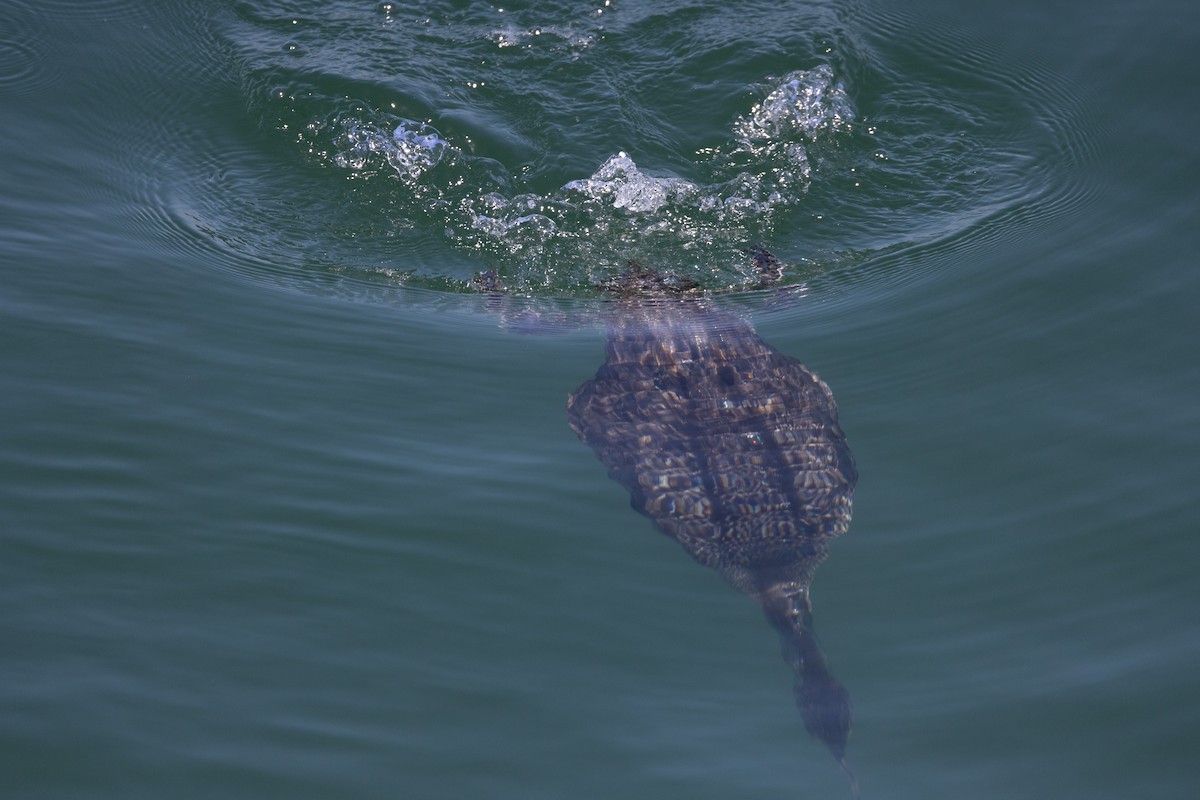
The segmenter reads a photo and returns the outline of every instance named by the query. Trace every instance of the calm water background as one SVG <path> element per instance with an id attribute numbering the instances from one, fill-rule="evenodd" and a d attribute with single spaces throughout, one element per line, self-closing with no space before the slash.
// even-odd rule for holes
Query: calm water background
<path id="1" fill-rule="evenodd" d="M 1200 8 L 1193 3 L 741 3 L 489 4 L 9 2 L 0 11 L 0 784 L 9 798 L 142 797 L 679 798 L 848 797 L 844 776 L 800 724 L 774 637 L 757 610 L 641 519 L 565 422 L 564 400 L 603 360 L 593 284 L 631 257 L 693 273 L 732 296 L 768 342 L 812 366 L 833 386 L 861 472 L 852 531 L 836 543 L 812 590 L 824 643 L 857 708 L 849 755 L 867 798 L 1185 798 L 1200 787 L 1200 628 L 1196 494 L 1200 401 L 1197 252 Z M 845 113 L 814 132 L 784 132 L 801 152 L 745 128 L 792 73 L 818 77 Z M 791 263 L 787 304 L 740 293 L 739 249 L 758 242 Z M 519 290 L 524 314 L 471 292 L 470 275 L 491 267 Z M 726 204 L 745 165 L 779 180 L 752 205 Z M 623 151 L 637 169 L 604 185 L 600 167 Z M 614 185 L 637 191 L 623 209 L 602 193 Z"/>

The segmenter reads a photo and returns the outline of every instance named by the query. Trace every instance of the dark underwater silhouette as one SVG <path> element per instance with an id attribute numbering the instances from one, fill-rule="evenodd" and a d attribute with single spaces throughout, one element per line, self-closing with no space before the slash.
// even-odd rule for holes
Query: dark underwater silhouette
<path id="1" fill-rule="evenodd" d="M 631 270 L 603 287 L 617 296 L 608 325 L 606 359 L 594 377 L 571 394 L 566 405 L 570 425 L 630 495 L 632 507 L 650 519 L 659 530 L 679 542 L 696 561 L 721 573 L 733 586 L 756 601 L 780 637 L 784 659 L 795 672 L 795 699 L 807 731 L 825 744 L 849 776 L 856 797 L 859 789 L 844 757 L 853 716 L 848 692 L 832 674 L 814 631 L 809 586 L 831 540 L 847 531 L 857 473 L 829 386 L 803 364 L 771 347 L 742 319 L 714 308 L 689 280 L 631 265 Z M 752 251 L 767 285 L 777 274 L 780 263 L 763 250 Z"/>

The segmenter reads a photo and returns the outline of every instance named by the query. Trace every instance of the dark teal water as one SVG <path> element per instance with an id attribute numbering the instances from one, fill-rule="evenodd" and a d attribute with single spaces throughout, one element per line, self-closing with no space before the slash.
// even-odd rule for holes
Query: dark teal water
<path id="1" fill-rule="evenodd" d="M 1188 3 L 523 3 L 513 4 L 11 2 L 0 8 L 0 786 L 10 798 L 163 797 L 664 798 L 849 797 L 845 775 L 801 726 L 774 636 L 757 609 L 629 508 L 628 498 L 566 424 L 565 398 L 603 363 L 602 299 L 594 287 L 635 260 L 693 278 L 832 385 L 860 472 L 851 531 L 833 544 L 812 588 L 823 644 L 856 709 L 848 756 L 866 798 L 1186 798 L 1200 785 L 1197 455 L 1200 433 L 1197 102 L 1200 10 Z M 765 245 L 787 263 L 784 294 L 752 291 L 747 246 Z M 513 292 L 507 301 L 486 298 L 470 279 L 493 269 Z"/>

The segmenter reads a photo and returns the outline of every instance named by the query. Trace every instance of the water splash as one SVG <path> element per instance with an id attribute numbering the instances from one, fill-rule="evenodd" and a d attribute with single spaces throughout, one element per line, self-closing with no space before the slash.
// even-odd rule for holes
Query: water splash
<path id="1" fill-rule="evenodd" d="M 822 64 L 810 71 L 797 71 L 785 75 L 760 103 L 755 104 L 747 116 L 738 118 L 732 129 L 743 147 L 753 150 L 756 145 L 769 144 L 799 136 L 809 141 L 815 141 L 821 133 L 837 131 L 848 127 L 853 117 L 853 110 L 844 89 L 836 80 L 830 66 Z"/>
<path id="2" fill-rule="evenodd" d="M 795 71 L 772 83 L 764 99 L 752 107 L 747 115 L 739 117 L 732 126 L 734 141 L 724 149 L 710 151 L 711 161 L 718 170 L 738 172 L 732 180 L 742 185 L 742 192 L 755 203 L 762 213 L 793 204 L 804 195 L 812 178 L 814 152 L 821 140 L 850 130 L 854 112 L 845 91 L 828 65 L 820 65 L 810 71 Z"/>
<path id="3" fill-rule="evenodd" d="M 669 202 L 682 203 L 685 198 L 695 195 L 699 190 L 694 184 L 675 178 L 658 178 L 644 174 L 625 151 L 621 151 L 606 161 L 590 178 L 569 183 L 562 188 L 565 193 L 578 193 L 582 196 L 595 201 L 611 201 L 612 209 L 622 209 L 631 213 L 646 213 L 659 211 Z"/>
<path id="4" fill-rule="evenodd" d="M 521 29 L 511 25 L 493 31 L 485 37 L 501 49 L 531 49 L 538 45 L 549 42 L 549 47 L 556 50 L 565 49 L 576 51 L 583 50 L 593 45 L 598 37 L 596 32 L 579 32 L 570 26 L 536 26 L 526 29 Z"/>
<path id="5" fill-rule="evenodd" d="M 473 154 L 446 139 L 430 123 L 358 111 L 315 124 L 333 131 L 330 160 L 335 167 L 366 174 L 385 170 L 398 179 L 415 212 L 438 226 L 452 245 L 477 252 L 514 287 L 530 290 L 562 285 L 561 272 L 573 289 L 589 286 L 622 268 L 629 257 L 646 257 L 662 268 L 689 275 L 711 289 L 736 289 L 758 281 L 742 252 L 745 245 L 769 236 L 777 211 L 797 204 L 807 190 L 824 141 L 849 129 L 854 115 L 845 91 L 827 64 L 810 70 L 793 72 L 767 83 L 762 100 L 732 122 L 729 140 L 720 146 L 700 151 L 696 161 L 682 167 L 704 177 L 699 181 L 645 172 L 625 150 L 609 157 L 588 177 L 573 180 L 548 193 L 522 192 L 520 177 L 496 162 Z"/>
<path id="6" fill-rule="evenodd" d="M 334 140 L 336 151 L 333 156 L 333 163 L 345 169 L 358 170 L 366 169 L 376 155 L 382 156 L 403 181 L 412 184 L 440 161 L 450 147 L 435 129 L 424 123 L 402 119 L 389 136 L 375 125 L 363 123 L 354 119 L 339 120 L 340 133 Z"/>

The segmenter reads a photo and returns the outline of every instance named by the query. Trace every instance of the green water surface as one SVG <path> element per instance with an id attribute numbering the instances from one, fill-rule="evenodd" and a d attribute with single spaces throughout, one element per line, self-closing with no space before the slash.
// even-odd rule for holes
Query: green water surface
<path id="1" fill-rule="evenodd" d="M 832 386 L 861 474 L 850 533 L 835 542 L 812 587 L 822 644 L 856 704 L 848 757 L 866 798 L 1191 798 L 1199 784 L 1197 579 L 1197 281 L 1196 10 L 1191 4 L 980 3 L 491 4 L 15 2 L 0 8 L 0 795 L 15 798 L 170 797 L 665 798 L 850 797 L 844 775 L 799 721 L 774 636 L 757 609 L 653 529 L 566 424 L 565 398 L 604 361 L 596 282 L 634 258 L 697 275 L 749 319 L 766 342 L 814 368 Z M 566 190 L 624 151 L 644 175 L 717 193 L 739 168 L 768 174 L 784 155 L 739 148 L 738 125 L 792 73 L 824 66 L 850 106 L 846 124 L 789 134 L 812 168 L 754 214 L 696 210 L 682 201 L 645 211 L 609 207 Z M 390 132 L 396 118 L 430 125 L 457 155 L 408 184 L 379 151 L 356 168 L 345 130 Z M 742 247 L 766 245 L 789 265 L 785 303 L 744 291 Z M 508 213 L 527 197 L 556 225 L 488 233 L 473 222 L 484 207 Z M 499 271 L 521 295 L 496 304 L 471 289 L 471 275 Z"/>

